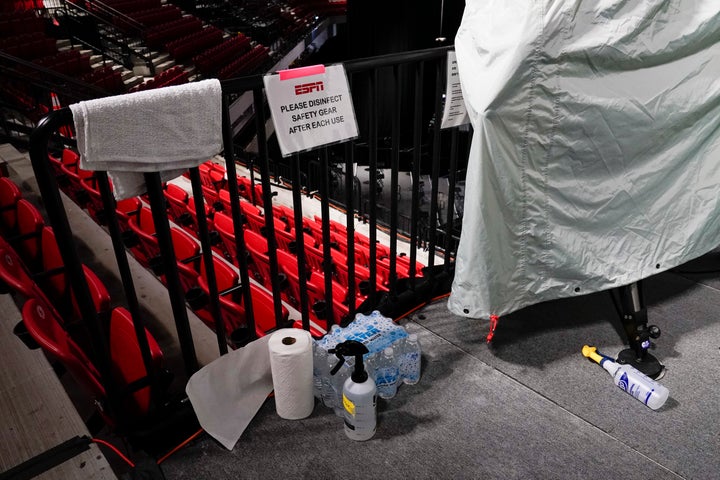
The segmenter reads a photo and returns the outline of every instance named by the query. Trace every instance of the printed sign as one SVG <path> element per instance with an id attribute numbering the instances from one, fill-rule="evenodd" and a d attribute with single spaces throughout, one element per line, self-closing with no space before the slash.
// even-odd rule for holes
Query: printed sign
<path id="1" fill-rule="evenodd" d="M 441 125 L 442 129 L 454 127 L 469 123 L 469 119 L 466 108 L 462 92 L 459 78 L 455 51 L 448 51 L 445 103 Z"/>
<path id="2" fill-rule="evenodd" d="M 344 68 L 341 64 L 326 67 L 320 65 L 282 71 L 278 73 L 265 76 L 264 81 L 272 118 L 282 155 L 286 156 L 326 145 L 356 138 L 358 134 L 357 123 Z"/>

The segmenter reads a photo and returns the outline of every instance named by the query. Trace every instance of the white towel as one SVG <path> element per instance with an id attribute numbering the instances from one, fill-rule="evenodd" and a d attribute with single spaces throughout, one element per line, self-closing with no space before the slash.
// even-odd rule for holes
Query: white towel
<path id="1" fill-rule="evenodd" d="M 80 167 L 84 169 L 108 171 L 112 181 L 115 198 L 119 200 L 141 194 L 145 191 L 144 172 L 160 172 L 163 182 L 179 175 L 188 168 L 197 166 L 222 150 L 222 95 L 220 82 L 215 79 L 81 102 L 71 105 L 76 131 L 78 147 L 81 156 Z"/>

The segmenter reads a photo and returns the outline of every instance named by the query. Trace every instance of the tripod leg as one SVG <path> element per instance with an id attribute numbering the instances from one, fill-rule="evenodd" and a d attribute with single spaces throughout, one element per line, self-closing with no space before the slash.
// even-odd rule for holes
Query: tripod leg
<path id="1" fill-rule="evenodd" d="M 628 338 L 629 348 L 620 352 L 618 356 L 618 362 L 631 365 L 652 378 L 660 378 L 664 372 L 664 366 L 652 355 L 647 350 L 653 345 L 651 340 L 660 337 L 660 329 L 654 325 L 648 326 L 648 320 L 647 311 L 643 299 L 641 282 L 637 282 L 618 289 L 620 300 L 621 320 Z"/>

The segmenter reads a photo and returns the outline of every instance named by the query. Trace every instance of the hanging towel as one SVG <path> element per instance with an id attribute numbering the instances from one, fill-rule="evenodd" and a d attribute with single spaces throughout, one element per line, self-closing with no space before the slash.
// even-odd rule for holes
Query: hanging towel
<path id="1" fill-rule="evenodd" d="M 70 106 L 74 118 L 81 169 L 107 171 L 112 181 L 115 198 L 119 200 L 145 193 L 144 172 L 160 172 L 162 181 L 167 181 L 179 175 L 188 168 L 197 166 L 222 150 L 222 96 L 220 82 L 216 79 L 209 80 L 80 102 Z"/>

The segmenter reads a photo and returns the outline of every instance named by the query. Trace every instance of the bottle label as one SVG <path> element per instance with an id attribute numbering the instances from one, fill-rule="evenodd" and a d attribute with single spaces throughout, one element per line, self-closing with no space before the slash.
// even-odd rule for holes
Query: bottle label
<path id="1" fill-rule="evenodd" d="M 354 403 L 350 400 L 343 394 L 343 397 L 342 397 L 344 409 L 351 415 L 355 416 L 355 407 Z"/>

